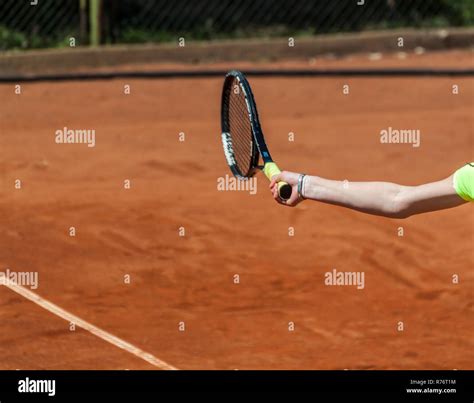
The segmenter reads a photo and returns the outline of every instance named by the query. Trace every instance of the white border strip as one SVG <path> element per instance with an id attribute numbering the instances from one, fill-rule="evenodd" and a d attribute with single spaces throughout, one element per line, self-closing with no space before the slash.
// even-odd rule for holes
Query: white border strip
<path id="1" fill-rule="evenodd" d="M 9 282 L 3 285 L 20 295 L 65 320 L 71 322 L 107 342 L 130 353 L 162 370 L 176 370 L 178 369 L 157 358 L 151 354 L 146 352 L 135 346 L 119 338 L 68 312 L 58 306 L 27 289 L 11 282 Z"/>

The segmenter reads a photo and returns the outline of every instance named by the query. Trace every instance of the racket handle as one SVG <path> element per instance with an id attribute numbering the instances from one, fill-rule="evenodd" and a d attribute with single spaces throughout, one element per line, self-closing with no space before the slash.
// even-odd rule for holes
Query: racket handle
<path id="1" fill-rule="evenodd" d="M 280 181 L 282 182 L 278 182 L 278 189 L 279 197 L 283 200 L 287 200 L 290 198 L 292 191 L 292 187 L 288 183 Z M 267 162 L 264 166 L 263 170 L 268 179 L 271 180 L 273 176 L 277 175 L 281 173 L 281 171 L 278 167 L 274 162 Z"/>

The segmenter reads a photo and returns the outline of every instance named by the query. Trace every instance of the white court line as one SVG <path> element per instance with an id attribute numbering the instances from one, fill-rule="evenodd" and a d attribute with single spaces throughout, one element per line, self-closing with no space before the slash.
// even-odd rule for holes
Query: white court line
<path id="1" fill-rule="evenodd" d="M 67 321 L 71 322 L 105 341 L 130 353 L 138 357 L 163 370 L 178 370 L 176 368 L 159 359 L 154 356 L 123 340 L 66 311 L 58 306 L 27 289 L 19 285 L 12 282 L 8 282 L 3 285 L 20 295 L 33 302 L 52 313 Z"/>

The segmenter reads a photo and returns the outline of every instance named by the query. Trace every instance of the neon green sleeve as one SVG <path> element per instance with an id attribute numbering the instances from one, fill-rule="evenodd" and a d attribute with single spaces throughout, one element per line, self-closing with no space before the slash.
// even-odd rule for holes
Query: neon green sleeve
<path id="1" fill-rule="evenodd" d="M 461 198 L 467 201 L 474 201 L 474 162 L 467 164 L 455 172 L 453 185 L 456 192 Z"/>

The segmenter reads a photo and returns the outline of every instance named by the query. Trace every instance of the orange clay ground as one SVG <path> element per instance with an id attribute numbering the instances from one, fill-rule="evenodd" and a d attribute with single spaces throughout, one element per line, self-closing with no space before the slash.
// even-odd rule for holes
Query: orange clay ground
<path id="1" fill-rule="evenodd" d="M 23 84 L 22 95 L 15 95 L 13 85 L 0 85 L 0 271 L 39 271 L 38 295 L 181 369 L 472 369 L 474 345 L 473 248 L 474 212 L 471 205 L 401 220 L 376 217 L 309 201 L 293 209 L 278 206 L 269 195 L 267 180 L 259 173 L 257 194 L 217 191 L 217 178 L 229 174 L 220 143 L 220 97 L 222 78 L 202 79 L 128 80 Z M 473 157 L 473 79 L 468 77 L 416 78 L 250 78 L 271 153 L 282 168 L 335 179 L 391 181 L 411 185 L 445 178 Z M 82 330 L 69 331 L 69 323 L 0 285 L 0 369 L 154 369 L 152 365 Z M 474 67 L 472 52 L 449 52 L 368 60 L 366 56 L 328 60 L 233 65 L 228 67 L 379 67 L 383 66 Z M 96 130 L 96 147 L 55 144 L 55 131 L 64 127 Z M 408 144 L 381 144 L 379 132 L 386 128 L 421 129 L 421 145 L 417 149 Z M 365 288 L 325 286 L 324 274 L 332 270 L 365 272 Z M 131 95 L 123 95 L 123 84 L 131 84 Z M 350 95 L 342 95 L 342 85 L 350 84 Z M 122 188 L 125 179 L 131 179 L 131 190 Z M 14 189 L 15 179 L 22 180 L 22 190 Z M 452 95 L 452 85 L 459 85 L 459 95 Z M 295 132 L 295 142 L 288 142 L 288 132 Z M 76 227 L 76 237 L 69 237 L 69 227 Z M 404 322 L 404 332 L 397 331 L 398 321 Z M 459 284 L 452 284 L 453 274 L 459 275 Z M 185 227 L 185 237 L 179 237 L 179 227 Z M 185 141 L 180 143 L 178 133 L 185 132 Z M 125 275 L 131 275 L 131 284 L 124 283 Z M 179 331 L 179 322 L 185 322 L 185 331 Z M 294 227 L 294 237 L 288 236 L 289 227 Z M 241 284 L 233 284 L 236 273 Z"/>

